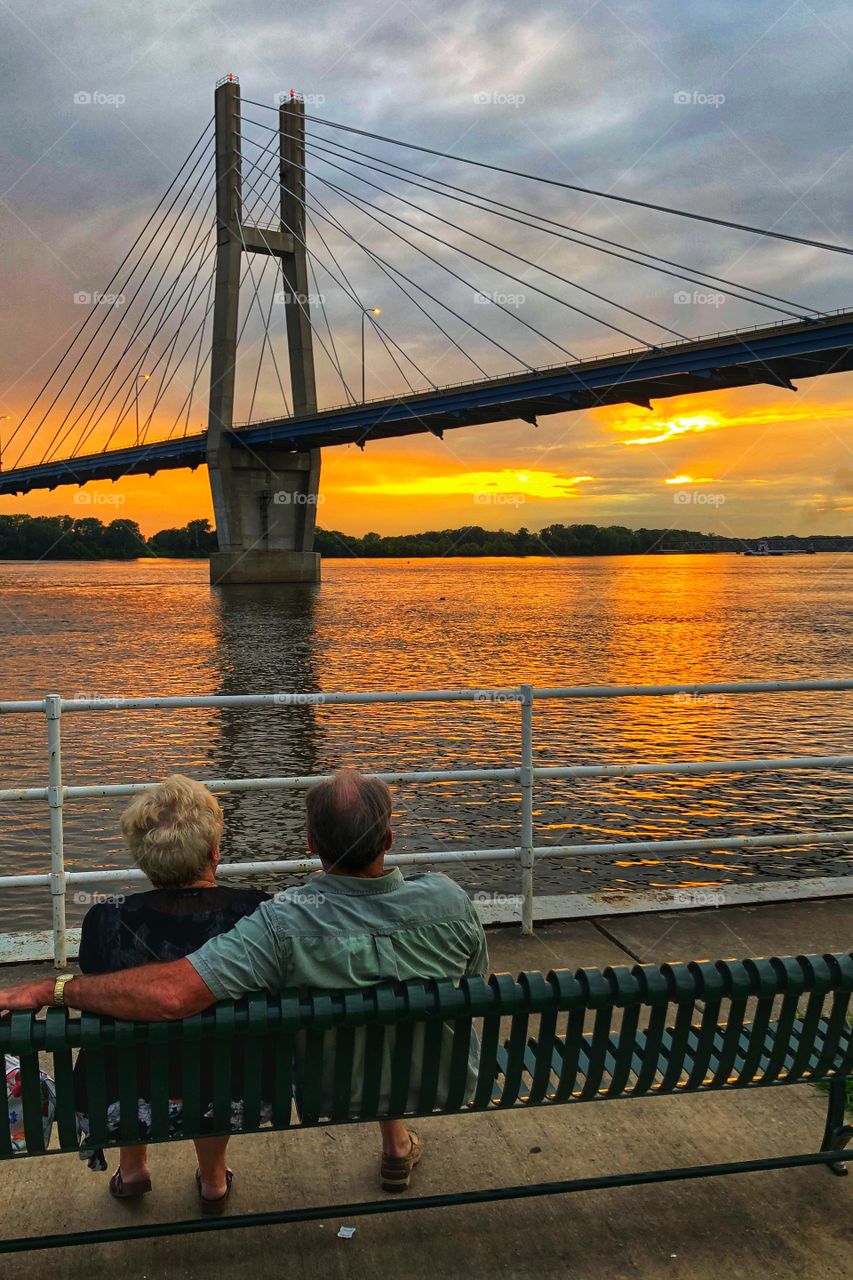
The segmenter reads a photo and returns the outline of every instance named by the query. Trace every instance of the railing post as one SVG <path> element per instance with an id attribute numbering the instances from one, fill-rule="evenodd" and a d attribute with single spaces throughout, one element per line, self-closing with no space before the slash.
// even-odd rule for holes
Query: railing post
<path id="1" fill-rule="evenodd" d="M 533 803 L 533 687 L 524 683 L 520 687 L 521 703 L 521 764 L 520 777 L 521 799 L 521 819 L 520 858 L 522 873 L 522 934 L 533 935 L 534 862 Z"/>
<path id="2" fill-rule="evenodd" d="M 63 805 L 64 795 L 62 781 L 61 746 L 61 697 L 54 694 L 45 697 L 45 711 L 47 719 L 48 753 L 48 801 L 50 817 L 51 867 L 50 880 L 54 964 L 55 968 L 65 968 L 67 964 L 66 901 L 66 878 L 64 858 Z"/>

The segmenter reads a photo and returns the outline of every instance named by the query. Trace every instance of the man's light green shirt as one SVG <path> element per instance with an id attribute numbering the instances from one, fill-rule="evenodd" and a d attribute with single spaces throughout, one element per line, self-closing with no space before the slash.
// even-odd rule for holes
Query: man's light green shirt
<path id="1" fill-rule="evenodd" d="M 287 987 L 337 989 L 368 986 L 391 980 L 442 978 L 458 981 L 464 976 L 487 976 L 490 962 L 482 924 L 465 891 L 442 873 L 429 873 L 405 879 L 396 867 L 377 878 L 358 878 L 325 874 L 313 876 L 304 885 L 290 888 L 264 904 L 230 931 L 213 938 L 188 958 L 216 999 L 234 998 L 261 989 L 276 993 Z M 444 1093 L 452 1036 L 448 1028 L 443 1052 L 439 1101 Z M 391 1038 L 389 1034 L 380 1094 L 386 1098 L 390 1079 Z M 475 1079 L 479 1055 L 476 1037 L 472 1037 L 469 1061 L 471 1085 Z M 357 1051 L 353 1078 L 360 1096 L 363 1055 Z M 417 1097 L 419 1071 L 412 1071 L 410 1099 Z M 422 1027 L 413 1047 L 413 1057 L 417 1060 Z"/>

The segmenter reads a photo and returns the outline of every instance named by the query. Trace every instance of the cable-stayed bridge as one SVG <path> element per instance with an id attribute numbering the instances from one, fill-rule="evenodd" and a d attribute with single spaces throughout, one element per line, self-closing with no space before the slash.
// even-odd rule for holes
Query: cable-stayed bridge
<path id="1" fill-rule="evenodd" d="M 853 312 L 821 312 L 778 294 L 653 253 L 649 246 L 583 230 L 547 214 L 484 193 L 481 169 L 561 197 L 564 190 L 594 198 L 596 205 L 633 205 L 666 219 L 676 217 L 816 253 L 850 255 L 848 248 L 452 156 L 311 116 L 300 98 L 288 94 L 275 108 L 241 100 L 239 84 L 230 76 L 216 88 L 215 114 L 102 294 L 90 300 L 84 321 L 5 442 L 0 492 L 8 494 L 208 464 L 220 547 L 210 570 L 215 582 L 314 580 L 320 561 L 312 548 L 322 448 L 427 432 L 439 437 L 456 428 L 512 420 L 534 425 L 541 416 L 625 403 L 647 407 L 660 398 L 765 384 L 795 390 L 799 379 L 853 369 Z M 600 290 L 589 263 L 615 259 L 645 278 L 685 286 L 706 296 L 748 304 L 766 319 L 733 332 L 695 338 Z M 399 152 L 467 166 L 477 185 L 458 185 L 399 162 Z M 378 319 L 385 313 L 352 280 L 353 263 L 370 271 L 410 329 Z M 388 389 L 379 397 L 365 397 L 365 334 L 374 348 L 370 377 Z M 603 329 L 615 354 L 597 355 L 588 333 Z M 541 241 L 569 253 L 574 268 L 570 277 Z M 435 373 L 437 367 L 477 376 L 448 384 Z M 474 230 L 463 224 L 464 210 L 475 211 Z M 323 382 L 329 407 L 319 406 L 318 381 Z M 579 323 L 587 330 L 579 342 L 570 336 Z"/>

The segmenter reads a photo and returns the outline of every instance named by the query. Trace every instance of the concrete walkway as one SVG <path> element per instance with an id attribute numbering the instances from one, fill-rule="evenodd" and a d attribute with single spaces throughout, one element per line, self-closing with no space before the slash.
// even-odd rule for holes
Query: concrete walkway
<path id="1" fill-rule="evenodd" d="M 424 1276 L 432 1280 L 529 1276 L 600 1280 L 762 1280 L 819 1276 L 823 1280 L 849 1280 L 853 1271 L 853 1178 L 836 1178 L 820 1167 L 767 1173 L 353 1220 L 357 1234 L 348 1241 L 337 1237 L 340 1220 L 0 1257 L 2 1280 L 117 1277 L 303 1276 L 350 1280 Z M 416 1194 L 806 1151 L 819 1147 L 824 1115 L 823 1095 L 807 1085 L 781 1089 L 473 1116 L 418 1122 L 426 1151 L 414 1188 Z M 543 926 L 532 940 L 506 928 L 489 932 L 493 966 L 499 971 L 848 950 L 853 910 L 848 899 L 773 906 L 730 908 Z M 183 1145 L 153 1150 L 154 1194 L 132 1207 L 109 1200 L 106 1175 L 91 1173 L 73 1156 L 0 1164 L 1 1234 L 8 1236 L 119 1225 L 131 1216 L 143 1221 L 197 1216 L 191 1149 Z M 241 1213 L 377 1197 L 377 1134 L 368 1125 L 234 1139 L 229 1159 L 236 1172 L 233 1204 Z"/>

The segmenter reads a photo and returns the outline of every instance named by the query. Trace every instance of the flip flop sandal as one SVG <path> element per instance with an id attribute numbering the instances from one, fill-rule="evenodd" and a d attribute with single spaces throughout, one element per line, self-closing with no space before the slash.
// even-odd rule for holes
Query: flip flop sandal
<path id="1" fill-rule="evenodd" d="M 123 1180 L 120 1168 L 119 1167 L 109 1180 L 109 1191 L 114 1198 L 121 1199 L 136 1199 L 152 1191 L 152 1184 L 150 1178 L 143 1180 L 125 1184 Z"/>
<path id="2" fill-rule="evenodd" d="M 212 1199 L 205 1197 L 202 1193 L 202 1185 L 200 1172 L 197 1168 L 195 1177 L 198 1194 L 200 1199 L 203 1213 L 209 1215 L 218 1215 L 223 1213 L 232 1190 L 233 1176 L 232 1170 L 226 1168 L 226 1192 L 220 1197 Z"/>
<path id="3" fill-rule="evenodd" d="M 422 1147 L 421 1142 L 417 1134 L 413 1132 L 410 1134 L 412 1146 L 408 1156 L 394 1157 L 383 1154 L 380 1169 L 380 1184 L 385 1191 L 395 1193 L 403 1192 L 409 1188 L 412 1170 L 420 1161 L 422 1154 Z"/>

